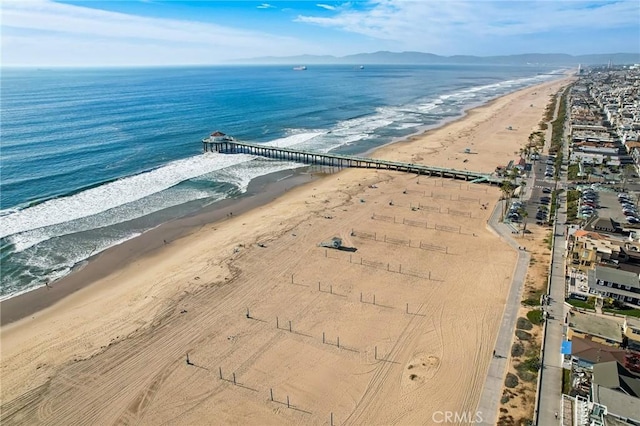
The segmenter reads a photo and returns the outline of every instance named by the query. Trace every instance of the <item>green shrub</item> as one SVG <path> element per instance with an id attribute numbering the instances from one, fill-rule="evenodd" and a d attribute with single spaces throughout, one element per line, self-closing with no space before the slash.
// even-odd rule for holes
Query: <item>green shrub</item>
<path id="1" fill-rule="evenodd" d="M 518 329 L 527 330 L 531 330 L 533 326 L 531 322 L 527 319 L 520 316 L 517 320 L 516 328 Z"/>
<path id="2" fill-rule="evenodd" d="M 617 309 L 603 308 L 603 311 L 620 315 L 624 315 L 629 316 L 636 317 L 640 318 L 640 309 L 631 309 L 633 308 L 625 309 Z"/>
<path id="3" fill-rule="evenodd" d="M 522 343 L 518 342 L 514 342 L 511 349 L 511 356 L 514 357 L 519 357 L 523 355 L 524 353 L 524 347 Z"/>
<path id="4" fill-rule="evenodd" d="M 507 375 L 505 379 L 505 386 L 508 388 L 514 388 L 518 386 L 519 382 L 518 377 L 515 375 L 511 373 L 507 373 Z"/>
<path id="5" fill-rule="evenodd" d="M 527 317 L 528 319 L 532 324 L 539 325 L 543 322 L 543 312 L 540 310 L 535 309 L 537 310 L 532 310 L 527 313 Z"/>
<path id="6" fill-rule="evenodd" d="M 562 390 L 563 394 L 565 394 L 569 395 L 571 391 L 572 387 L 571 378 L 571 370 L 567 369 L 563 369 L 562 386 Z"/>
<path id="7" fill-rule="evenodd" d="M 517 374 L 520 379 L 527 382 L 532 382 L 536 381 L 537 377 L 537 374 L 533 372 L 523 369 L 522 370 L 518 370 L 518 374 Z"/>
<path id="8" fill-rule="evenodd" d="M 521 364 L 519 365 L 522 365 L 524 370 L 532 372 L 537 372 L 540 368 L 540 360 L 538 356 L 536 354 L 536 356 L 529 358 L 528 358 Z"/>
<path id="9" fill-rule="evenodd" d="M 580 300 L 573 299 L 568 299 L 564 300 L 573 306 L 580 308 L 587 309 L 591 309 L 591 310 L 595 309 L 595 300 L 591 301 L 590 299 L 585 302 Z"/>

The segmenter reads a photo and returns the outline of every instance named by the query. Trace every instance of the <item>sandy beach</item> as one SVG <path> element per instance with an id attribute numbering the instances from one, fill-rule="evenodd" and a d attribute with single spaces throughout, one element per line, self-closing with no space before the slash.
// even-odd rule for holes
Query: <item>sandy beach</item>
<path id="1" fill-rule="evenodd" d="M 46 302 L 47 290 L 13 303 L 14 318 L 4 319 L 1 330 L 2 424 L 331 424 L 401 425 L 436 424 L 445 411 L 475 414 L 501 320 L 517 254 L 486 226 L 501 191 L 494 186 L 378 170 L 348 169 L 291 189 L 281 183 L 277 200 L 260 199 L 260 208 L 223 206 L 218 212 L 168 226 L 98 256 L 84 269 L 69 277 L 73 291 L 62 290 L 54 305 Z M 468 112 L 465 118 L 373 152 L 372 157 L 486 172 L 517 158 L 530 133 L 537 129 L 549 99 L 567 80 L 558 80 L 519 91 Z M 334 237 L 341 238 L 345 251 L 318 247 Z M 38 303 L 44 308 L 13 322 L 30 310 L 18 303 Z"/>

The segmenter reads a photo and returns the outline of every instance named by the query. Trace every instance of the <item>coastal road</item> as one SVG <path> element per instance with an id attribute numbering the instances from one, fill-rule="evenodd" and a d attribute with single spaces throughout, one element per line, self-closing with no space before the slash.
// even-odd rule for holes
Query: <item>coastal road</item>
<path id="1" fill-rule="evenodd" d="M 541 426 L 559 424 L 560 420 L 555 418 L 555 413 L 560 414 L 562 373 L 562 364 L 561 345 L 563 338 L 565 275 L 564 256 L 565 248 L 566 198 L 564 192 L 557 201 L 560 208 L 556 209 L 556 219 L 553 226 L 553 231 L 555 236 L 550 271 L 548 294 L 551 298 L 550 304 L 546 307 L 552 318 L 546 320 L 542 359 L 542 368 L 540 372 L 540 384 L 537 403 L 536 424 Z M 491 360 L 484 388 L 479 403 L 477 411 L 481 413 L 483 425 L 495 425 L 497 421 L 499 403 L 510 350 L 530 256 L 528 252 L 519 250 L 519 255 L 495 349 L 496 356 Z M 538 202 L 542 193 L 540 188 L 545 187 L 553 188 L 555 184 L 543 178 L 542 161 L 536 161 L 527 183 L 523 199 L 528 201 L 529 207 Z M 519 245 L 512 237 L 512 229 L 499 221 L 502 203 L 498 203 L 490 219 L 489 226 L 509 244 L 517 250 Z M 546 133 L 544 149 L 548 151 L 551 139 L 551 125 Z M 560 173 L 561 179 L 555 187 L 566 187 L 566 175 Z M 568 158 L 568 146 L 563 144 L 564 158 Z M 557 117 L 560 96 L 558 98 L 553 119 Z"/>
<path id="2" fill-rule="evenodd" d="M 549 314 L 545 327 L 542 360 L 542 367 L 540 371 L 540 386 L 538 392 L 538 404 L 536 416 L 536 425 L 547 425 L 560 424 L 561 420 L 562 371 L 562 363 L 561 345 L 564 338 L 564 319 L 568 311 L 564 306 L 565 288 L 565 251 L 566 219 L 566 192 L 562 192 L 558 199 L 557 215 L 554 224 L 554 240 L 548 290 L 547 294 L 552 299 L 546 309 Z M 565 173 L 561 172 L 557 187 L 567 187 L 567 178 Z M 564 158 L 568 158 L 568 145 L 564 142 L 563 147 Z M 555 413 L 559 415 L 556 420 Z"/>

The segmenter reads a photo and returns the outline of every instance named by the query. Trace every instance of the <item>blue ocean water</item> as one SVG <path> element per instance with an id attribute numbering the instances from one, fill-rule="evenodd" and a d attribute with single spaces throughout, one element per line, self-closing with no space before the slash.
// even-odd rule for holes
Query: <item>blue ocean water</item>
<path id="1" fill-rule="evenodd" d="M 301 165 L 264 160 L 247 155 L 202 154 L 201 139 L 217 128 L 239 140 L 327 152 L 360 153 L 460 116 L 465 110 L 506 93 L 556 77 L 541 74 L 552 70 L 540 67 L 468 66 L 370 66 L 363 68 L 347 66 L 315 66 L 300 72 L 284 66 L 105 69 L 2 70 L 1 79 L 0 224 L 1 298 L 7 298 L 68 274 L 72 267 L 96 253 L 127 240 L 173 218 L 193 212 L 216 201 L 241 195 L 255 177 Z"/>

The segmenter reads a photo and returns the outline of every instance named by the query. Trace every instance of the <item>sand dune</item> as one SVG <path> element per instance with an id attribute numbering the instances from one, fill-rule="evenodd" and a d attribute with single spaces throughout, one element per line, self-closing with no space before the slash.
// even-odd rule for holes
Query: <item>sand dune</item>
<path id="1" fill-rule="evenodd" d="M 385 171 L 346 170 L 292 190 L 274 202 L 219 223 L 208 225 L 102 278 L 43 312 L 2 328 L 2 424 L 35 423 L 58 424 L 329 424 L 332 412 L 334 424 L 432 424 L 435 411 L 475 412 L 480 397 L 517 255 L 485 225 L 500 194 L 496 187 Z M 553 82 L 511 94 L 470 112 L 466 118 L 407 141 L 385 147 L 371 156 L 488 172 L 514 158 L 543 115 L 550 94 L 555 93 L 564 82 Z M 317 246 L 334 237 L 358 251 L 340 251 Z M 467 146 L 477 154 L 463 154 Z"/>

